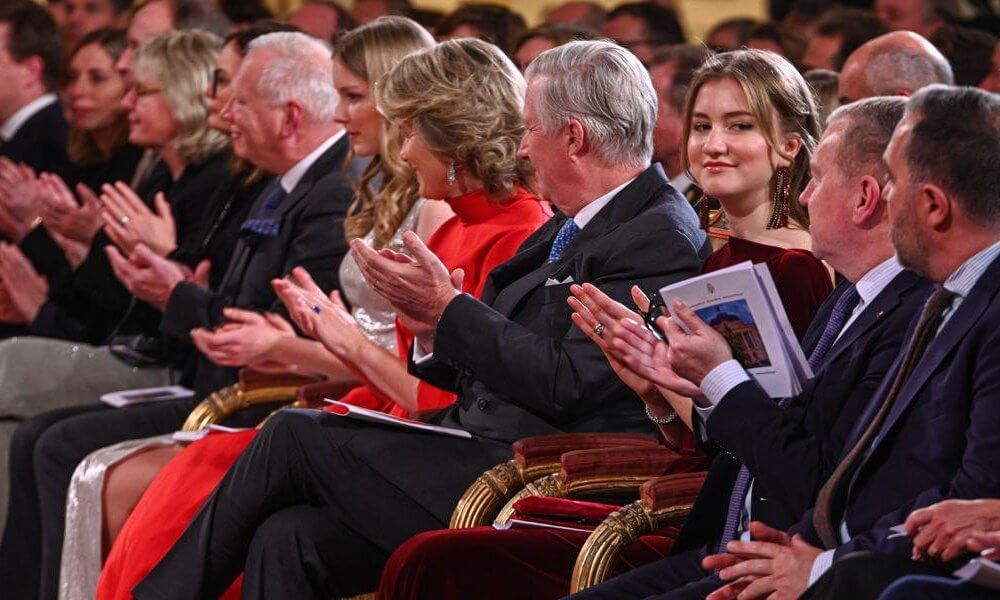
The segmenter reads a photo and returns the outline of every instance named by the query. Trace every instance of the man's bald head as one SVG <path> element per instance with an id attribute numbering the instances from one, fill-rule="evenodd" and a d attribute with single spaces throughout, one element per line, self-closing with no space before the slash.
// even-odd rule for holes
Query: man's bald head
<path id="1" fill-rule="evenodd" d="M 869 97 L 895 95 L 909 96 L 919 89 L 936 83 L 952 85 L 954 80 L 952 69 L 946 58 L 925 38 L 910 31 L 895 31 L 878 37 L 862 45 L 847 58 L 840 74 L 839 93 L 841 105 Z"/>

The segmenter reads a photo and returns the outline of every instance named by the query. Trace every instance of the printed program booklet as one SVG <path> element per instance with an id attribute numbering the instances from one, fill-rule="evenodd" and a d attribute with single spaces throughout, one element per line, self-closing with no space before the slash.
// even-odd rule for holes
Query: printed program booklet
<path id="1" fill-rule="evenodd" d="M 134 405 L 147 403 L 189 398 L 194 395 L 194 391 L 182 386 L 164 386 L 162 387 L 140 388 L 114 392 L 103 394 L 100 398 L 102 402 L 118 408 Z"/>
<path id="2" fill-rule="evenodd" d="M 460 429 L 437 426 L 410 419 L 402 418 L 329 399 L 323 399 L 333 407 L 330 414 L 407 429 L 414 429 L 430 433 L 468 439 L 473 438 L 470 433 Z"/>
<path id="3" fill-rule="evenodd" d="M 772 398 L 783 398 L 793 396 L 801 392 L 803 384 L 813 375 L 786 314 L 769 271 L 764 263 L 756 265 L 747 261 L 730 267 L 699 276 L 662 288 L 660 293 L 668 309 L 680 326 L 685 327 L 674 315 L 673 303 L 678 297 L 727 340 L 732 350 L 734 357 Z"/>

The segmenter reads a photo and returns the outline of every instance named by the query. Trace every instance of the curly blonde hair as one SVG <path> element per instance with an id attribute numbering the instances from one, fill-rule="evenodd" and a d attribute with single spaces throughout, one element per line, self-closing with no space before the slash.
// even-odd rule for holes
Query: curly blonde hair
<path id="1" fill-rule="evenodd" d="M 523 77 L 506 55 L 495 46 L 477 39 L 457 39 L 447 41 L 408 57 L 395 66 L 377 87 L 377 100 L 386 117 L 398 123 L 407 121 L 432 150 L 483 182 L 486 193 L 494 201 L 503 202 L 531 177 L 529 163 L 517 157 L 517 151 L 525 131 L 522 119 L 522 109 L 526 84 Z"/>
<path id="2" fill-rule="evenodd" d="M 379 153 L 369 163 L 362 175 L 356 197 L 345 220 L 345 236 L 349 239 L 360 237 L 374 230 L 374 246 L 379 249 L 388 243 L 419 197 L 418 186 L 414 171 L 399 157 L 403 140 L 398 126 L 383 118 Z M 354 74 L 368 82 L 372 95 L 376 83 L 394 66 L 408 55 L 434 45 L 434 39 L 422 26 L 405 17 L 389 16 L 376 19 L 343 35 L 334 47 L 334 58 Z M 381 187 L 373 193 L 374 180 L 381 175 Z"/>
<path id="3" fill-rule="evenodd" d="M 200 163 L 229 146 L 229 136 L 208 127 L 209 102 L 206 93 L 212 79 L 216 56 L 221 48 L 222 40 L 216 35 L 198 30 L 183 30 L 170 32 L 153 38 L 138 48 L 134 63 L 134 71 L 156 79 L 175 119 L 180 123 L 176 146 L 182 157 L 189 163 Z"/>

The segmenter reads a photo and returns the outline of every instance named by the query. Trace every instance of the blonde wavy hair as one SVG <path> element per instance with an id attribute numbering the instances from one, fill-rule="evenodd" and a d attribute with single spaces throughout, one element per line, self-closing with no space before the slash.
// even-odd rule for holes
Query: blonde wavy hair
<path id="1" fill-rule="evenodd" d="M 216 56 L 221 48 L 222 40 L 216 35 L 198 30 L 186 30 L 167 33 L 152 39 L 139 47 L 134 62 L 134 71 L 153 78 L 158 82 L 174 118 L 180 123 L 175 145 L 186 162 L 198 164 L 226 148 L 229 143 L 228 135 L 208 127 L 209 101 L 206 94 L 212 79 Z"/>
<path id="2" fill-rule="evenodd" d="M 374 230 L 374 246 L 379 249 L 388 243 L 419 197 L 418 185 L 414 172 L 400 157 L 403 138 L 396 124 L 382 117 L 380 148 L 362 174 L 356 197 L 345 220 L 345 234 L 348 239 L 361 237 Z M 424 28 L 409 18 L 387 15 L 350 31 L 339 38 L 334 49 L 334 58 L 354 74 L 368 82 L 373 103 L 375 85 L 390 69 L 407 56 L 434 45 L 434 39 Z M 377 192 L 373 192 L 375 179 L 381 175 L 381 184 Z"/>
<path id="3" fill-rule="evenodd" d="M 522 111 L 526 83 L 520 72 L 499 48 L 482 40 L 465 38 L 447 41 L 404 59 L 390 71 L 377 88 L 377 99 L 384 114 L 392 121 L 411 123 L 414 131 L 437 153 L 483 182 L 487 194 L 493 201 L 503 202 L 531 177 L 530 165 L 516 156 L 524 130 Z"/>
<path id="4" fill-rule="evenodd" d="M 808 215 L 798 201 L 798 197 L 809 181 L 809 162 L 822 131 L 820 116 L 812 90 L 795 67 L 780 55 L 767 51 L 748 49 L 711 55 L 693 77 L 687 97 L 681 143 L 681 158 L 684 171 L 693 179 L 688 160 L 688 139 L 691 132 L 693 107 L 699 90 L 706 82 L 731 78 L 741 86 L 752 114 L 760 127 L 769 147 L 791 163 L 790 208 L 789 219 L 804 228 L 808 228 Z M 787 156 L 775 136 L 775 130 L 799 136 L 802 146 L 795 157 Z M 772 110 L 778 121 L 775 127 Z"/>

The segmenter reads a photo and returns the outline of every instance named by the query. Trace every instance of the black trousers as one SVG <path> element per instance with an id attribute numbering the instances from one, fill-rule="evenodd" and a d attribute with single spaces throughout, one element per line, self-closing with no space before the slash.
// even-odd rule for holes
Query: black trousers
<path id="1" fill-rule="evenodd" d="M 273 416 L 232 467 L 174 547 L 133 591 L 135 598 L 215 599 L 245 570 L 243 598 L 323 598 L 348 596 L 376 589 L 381 569 L 394 549 L 415 533 L 445 527 L 455 503 L 467 486 L 486 469 L 510 457 L 509 444 L 484 440 L 467 440 L 361 423 L 315 411 L 287 410 Z"/>
<path id="2" fill-rule="evenodd" d="M 838 561 L 802 595 L 804 599 L 819 600 L 847 598 L 851 600 L 876 600 L 893 582 L 907 575 L 936 575 L 947 576 L 953 568 L 915 562 L 904 556 L 884 555 L 868 552 L 858 552 L 849 555 Z"/>
<path id="3" fill-rule="evenodd" d="M 192 399 L 113 409 L 103 404 L 86 405 L 56 410 L 28 419 L 19 426 L 13 436 L 10 461 L 11 493 L 6 526 L 0 549 L 0 589 L 4 598 L 33 600 L 37 598 L 47 600 L 57 598 L 65 518 L 65 506 L 68 487 L 77 465 L 91 452 L 122 441 L 170 433 L 180 428 L 195 403 Z"/>
<path id="4" fill-rule="evenodd" d="M 594 587 L 580 592 L 569 597 L 573 600 L 701 600 L 724 584 L 715 574 L 701 567 L 701 561 L 707 554 L 704 548 L 677 554 L 643 566 L 623 574 Z"/>

